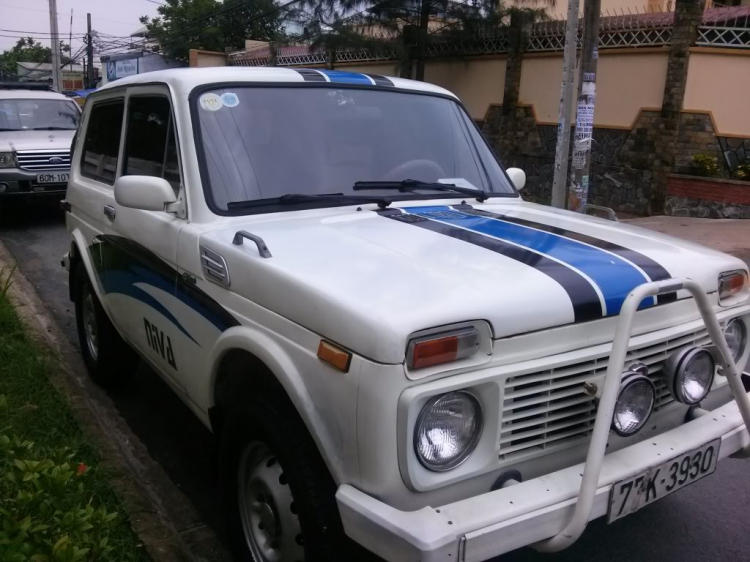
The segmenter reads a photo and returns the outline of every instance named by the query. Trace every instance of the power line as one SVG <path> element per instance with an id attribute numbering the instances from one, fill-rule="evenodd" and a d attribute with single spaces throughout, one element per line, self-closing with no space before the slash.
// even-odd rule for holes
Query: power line
<path id="1" fill-rule="evenodd" d="M 15 33 L 23 34 L 38 35 L 45 35 L 49 36 L 52 35 L 48 32 L 25 31 L 22 30 L 0 29 L 0 32 Z M 83 33 L 79 34 L 73 34 L 74 36 L 81 35 L 86 35 Z"/>

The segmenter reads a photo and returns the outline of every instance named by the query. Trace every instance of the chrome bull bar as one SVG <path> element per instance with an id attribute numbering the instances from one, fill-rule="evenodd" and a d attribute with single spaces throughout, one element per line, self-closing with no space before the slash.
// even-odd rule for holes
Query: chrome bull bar
<path id="1" fill-rule="evenodd" d="M 537 543 L 532 547 L 541 552 L 556 552 L 569 547 L 581 536 L 589 520 L 599 480 L 629 344 L 634 316 L 641 302 L 647 297 L 684 290 L 688 291 L 694 298 L 713 344 L 722 357 L 720 364 L 741 414 L 746 428 L 750 428 L 750 398 L 744 389 L 740 373 L 734 361 L 723 331 L 703 289 L 694 281 L 687 279 L 670 279 L 665 281 L 645 283 L 632 290 L 624 301 L 619 317 L 593 432 L 585 463 L 578 499 L 571 519 L 562 531 L 553 537 Z M 740 454 L 750 454 L 749 444 Z"/>

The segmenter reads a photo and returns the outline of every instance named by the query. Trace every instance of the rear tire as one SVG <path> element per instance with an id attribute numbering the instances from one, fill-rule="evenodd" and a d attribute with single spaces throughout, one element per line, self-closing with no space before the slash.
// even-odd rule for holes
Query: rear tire
<path id="1" fill-rule="evenodd" d="M 102 307 L 88 277 L 85 267 L 79 262 L 75 267 L 72 275 L 74 286 L 75 309 L 78 337 L 83 358 L 90 376 L 95 383 L 106 388 L 113 388 L 125 384 L 133 375 L 138 363 L 138 357 L 117 332 Z"/>
<path id="2" fill-rule="evenodd" d="M 220 437 L 219 466 L 224 509 L 233 553 L 237 562 L 319 562 L 364 560 L 370 557 L 345 536 L 335 500 L 336 486 L 306 427 L 281 387 L 269 373 L 246 375 L 252 378 L 253 390 L 245 392 L 234 392 L 230 404 L 223 404 L 225 415 Z"/>

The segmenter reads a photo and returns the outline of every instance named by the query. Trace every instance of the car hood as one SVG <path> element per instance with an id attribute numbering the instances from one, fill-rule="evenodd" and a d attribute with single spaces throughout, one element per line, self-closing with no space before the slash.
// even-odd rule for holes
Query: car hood
<path id="1" fill-rule="evenodd" d="M 439 206 L 408 202 L 380 211 L 346 208 L 286 213 L 248 218 L 202 234 L 201 244 L 226 258 L 232 291 L 371 359 L 387 363 L 401 363 L 410 334 L 425 329 L 470 320 L 485 320 L 490 324 L 494 339 L 616 315 L 626 295 L 640 283 L 672 277 L 690 277 L 710 292 L 716 291 L 720 272 L 746 268 L 743 262 L 733 257 L 649 230 L 510 199 L 494 204 Z M 254 242 L 246 240 L 243 245 L 231 244 L 236 231 L 245 230 L 263 239 L 273 257 L 261 258 Z M 664 304 L 677 297 L 670 295 L 643 302 L 643 308 Z"/>
<path id="2" fill-rule="evenodd" d="M 48 149 L 70 150 L 75 130 L 36 131 L 26 130 L 22 131 L 10 131 L 0 132 L 0 152 Z"/>

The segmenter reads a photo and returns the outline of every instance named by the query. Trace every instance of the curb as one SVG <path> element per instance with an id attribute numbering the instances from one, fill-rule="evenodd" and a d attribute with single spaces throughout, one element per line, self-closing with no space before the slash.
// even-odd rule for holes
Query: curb
<path id="1" fill-rule="evenodd" d="M 152 559 L 159 562 L 228 562 L 232 559 L 211 528 L 201 521 L 193 505 L 169 478 L 160 465 L 151 458 L 146 448 L 129 428 L 106 393 L 89 379 L 81 357 L 47 311 L 32 284 L 16 269 L 9 292 L 10 299 L 22 322 L 36 340 L 41 342 L 52 351 L 50 381 L 66 399 L 86 438 L 100 451 L 105 465 L 114 475 L 108 481 L 120 500 L 134 530 Z M 6 273 L 16 261 L 0 241 L 0 270 L 6 267 Z M 181 527 L 176 521 L 184 522 Z"/>

